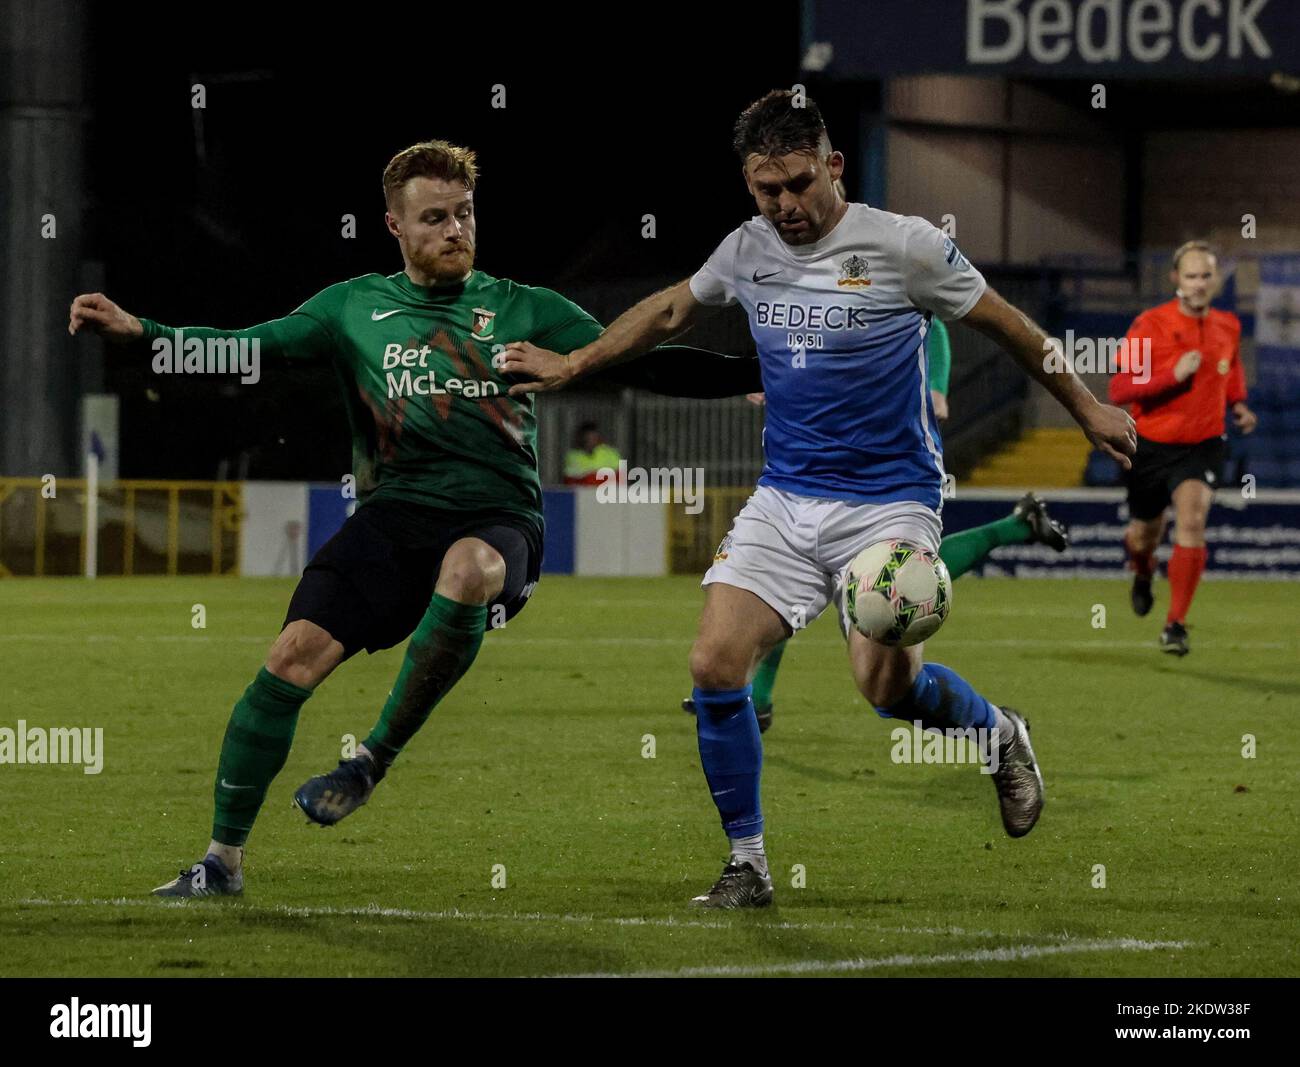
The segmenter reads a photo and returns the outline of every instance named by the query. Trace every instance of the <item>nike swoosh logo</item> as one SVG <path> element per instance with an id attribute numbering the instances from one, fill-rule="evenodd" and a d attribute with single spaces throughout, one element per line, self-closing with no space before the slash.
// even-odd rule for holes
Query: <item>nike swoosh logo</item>
<path id="1" fill-rule="evenodd" d="M 712 796 L 716 797 L 724 795 L 731 792 L 735 791 L 734 788 L 731 788 L 712 793 Z"/>
<path id="2" fill-rule="evenodd" d="M 235 790 L 248 789 L 255 788 L 250 785 L 243 786 L 233 785 L 229 783 L 222 777 L 221 784 L 223 788 Z"/>
<path id="3" fill-rule="evenodd" d="M 780 270 L 766 274 L 761 275 L 755 270 L 752 276 L 753 282 L 758 283 L 762 281 L 784 272 Z"/>
<path id="4" fill-rule="evenodd" d="M 377 308 L 372 311 L 372 321 L 379 321 L 396 314 L 400 313 L 402 309 L 398 309 L 391 311 L 385 312 L 381 314 Z"/>

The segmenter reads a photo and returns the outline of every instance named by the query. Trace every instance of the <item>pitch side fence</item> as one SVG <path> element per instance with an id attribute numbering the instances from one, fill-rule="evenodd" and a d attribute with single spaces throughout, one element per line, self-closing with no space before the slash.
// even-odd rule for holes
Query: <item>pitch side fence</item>
<path id="1" fill-rule="evenodd" d="M 99 487 L 97 568 L 99 575 L 297 575 L 308 558 L 345 521 L 350 505 L 332 484 L 241 482 L 176 482 L 133 480 L 106 483 Z M 705 486 L 696 508 L 662 501 L 602 500 L 594 488 L 546 489 L 547 540 L 544 570 L 552 574 L 607 575 L 702 574 L 752 490 L 752 485 Z M 0 577 L 78 575 L 85 571 L 87 502 L 84 480 L 0 479 Z M 1265 581 L 1300 581 L 1300 490 L 1261 490 L 1248 497 L 1241 490 L 1221 491 L 1209 516 L 1207 577 Z M 1122 533 L 1128 518 L 1121 489 L 1045 490 L 1053 515 L 1071 526 L 1071 550 L 1059 555 L 1038 544 L 1000 547 L 974 572 L 987 577 L 1125 579 Z M 944 530 L 954 532 L 1005 517 L 1023 489 L 960 489 L 943 505 Z"/>
<path id="2" fill-rule="evenodd" d="M 100 575 L 239 574 L 243 490 L 240 482 L 125 480 L 99 484 L 96 558 Z M 85 478 L 0 478 L 0 577 L 83 574 L 85 570 L 87 497 Z"/>

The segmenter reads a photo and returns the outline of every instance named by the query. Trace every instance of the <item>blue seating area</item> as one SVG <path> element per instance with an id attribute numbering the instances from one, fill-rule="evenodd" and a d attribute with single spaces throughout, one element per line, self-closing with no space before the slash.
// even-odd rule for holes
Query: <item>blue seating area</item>
<path id="1" fill-rule="evenodd" d="M 1250 403 L 1259 419 L 1258 429 L 1249 437 L 1244 438 L 1230 431 L 1230 454 L 1243 456 L 1244 471 L 1253 474 L 1261 488 L 1300 488 L 1300 390 L 1283 386 L 1265 384 L 1252 391 Z"/>

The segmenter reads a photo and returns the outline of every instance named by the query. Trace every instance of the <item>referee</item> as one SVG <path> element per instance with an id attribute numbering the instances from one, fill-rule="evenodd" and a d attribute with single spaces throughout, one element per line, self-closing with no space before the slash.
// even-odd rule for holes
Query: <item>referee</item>
<path id="1" fill-rule="evenodd" d="M 1224 408 L 1230 404 L 1236 426 L 1249 434 L 1258 421 L 1246 403 L 1246 386 L 1239 348 L 1241 326 L 1236 315 L 1209 306 L 1219 286 L 1216 254 L 1206 241 L 1188 241 L 1174 252 L 1170 277 L 1176 288 L 1176 298 L 1140 314 L 1127 333 L 1128 366 L 1113 375 L 1109 389 L 1111 403 L 1128 406 L 1137 426 L 1138 448 L 1126 477 L 1130 520 L 1125 537 L 1128 566 L 1134 573 L 1131 600 L 1136 614 L 1146 616 L 1153 606 L 1154 553 L 1163 536 L 1167 509 L 1172 504 L 1174 515 L 1173 551 L 1167 567 L 1171 598 L 1159 647 L 1180 657 L 1189 651 L 1186 617 L 1207 557 L 1205 534 L 1207 515 L 1222 474 L 1226 443 Z M 1149 341 L 1150 365 L 1142 356 Z"/>

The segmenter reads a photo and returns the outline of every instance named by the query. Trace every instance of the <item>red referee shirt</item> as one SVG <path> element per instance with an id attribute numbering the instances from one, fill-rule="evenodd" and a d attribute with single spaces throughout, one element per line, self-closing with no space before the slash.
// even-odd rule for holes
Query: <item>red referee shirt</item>
<path id="1" fill-rule="evenodd" d="M 1183 313 L 1176 298 L 1140 314 L 1127 333 L 1129 369 L 1116 372 L 1109 383 L 1110 402 L 1129 406 L 1139 436 L 1161 443 L 1194 444 L 1223 434 L 1226 406 L 1246 399 L 1245 379 L 1239 351 L 1241 325 L 1233 313 L 1211 308 L 1203 318 Z M 1197 349 L 1203 355 L 1197 372 L 1181 384 L 1174 379 L 1174 366 L 1184 353 Z M 1145 338 L 1150 338 L 1149 378 L 1143 382 L 1133 380 Z"/>

